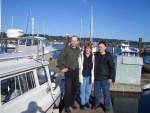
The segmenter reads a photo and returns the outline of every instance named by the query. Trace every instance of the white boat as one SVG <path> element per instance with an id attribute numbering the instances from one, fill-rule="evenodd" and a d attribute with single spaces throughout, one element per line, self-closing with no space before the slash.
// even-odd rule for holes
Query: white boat
<path id="1" fill-rule="evenodd" d="M 55 78 L 53 76 L 53 82 L 52 80 L 52 76 L 50 75 L 50 71 L 48 66 L 49 62 L 47 61 L 43 61 L 35 59 L 32 58 L 32 56 L 19 53 L 14 53 L 10 54 L 1 54 L 0 57 L 0 64 L 1 62 L 0 69 L 0 91 L 1 95 L 0 102 L 0 113 L 52 113 L 54 109 L 55 108 L 59 106 L 61 100 L 62 100 L 64 92 L 64 76 L 59 76 Z"/>
<path id="2" fill-rule="evenodd" d="M 125 56 L 137 56 L 139 55 L 138 51 L 139 53 L 138 49 L 133 49 L 131 46 L 130 48 L 129 41 L 123 41 L 120 45 L 120 47 L 119 54 Z"/>
<path id="3" fill-rule="evenodd" d="M 6 33 L 6 34 L 8 38 L 9 41 L 9 37 L 10 38 L 13 39 L 16 39 L 24 35 L 24 34 L 23 30 L 19 29 L 8 29 Z M 16 42 L 8 41 L 10 42 L 7 42 L 7 48 L 11 49 L 15 49 L 16 45 Z M 3 46 L 6 46 L 6 44 L 3 44 Z M 0 43 L 0 47 L 1 49 L 1 45 Z"/>
<path id="4" fill-rule="evenodd" d="M 18 38 L 23 36 L 24 34 L 23 30 L 19 29 L 8 29 L 6 33 L 8 38 Z"/>
<path id="5" fill-rule="evenodd" d="M 54 54 L 55 54 L 56 50 L 48 41 L 46 38 L 37 36 L 27 36 L 25 37 L 19 38 L 18 41 L 18 47 L 16 48 L 17 50 L 15 51 L 19 52 L 23 52 L 25 54 L 29 54 L 35 56 L 33 57 L 37 57 L 37 55 L 40 60 L 42 57 L 43 54 L 44 56 L 44 60 L 48 60 L 52 59 Z"/>

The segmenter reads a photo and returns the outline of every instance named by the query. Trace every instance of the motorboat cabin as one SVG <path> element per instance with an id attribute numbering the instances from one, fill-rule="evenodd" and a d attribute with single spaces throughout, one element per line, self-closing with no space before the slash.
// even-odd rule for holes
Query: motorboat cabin
<path id="1" fill-rule="evenodd" d="M 53 58 L 53 54 L 54 55 L 56 51 L 46 38 L 37 36 L 27 36 L 25 37 L 19 38 L 18 42 L 18 46 L 16 51 L 19 52 L 24 52 L 22 53 L 33 55 L 35 57 L 37 57 L 41 59 L 43 54 L 43 59 L 45 60 L 49 60 Z"/>
<path id="2" fill-rule="evenodd" d="M 139 56 L 139 52 L 137 48 L 130 47 L 129 41 L 124 41 L 120 44 L 119 49 L 120 47 L 119 52 L 119 54 L 123 56 Z"/>

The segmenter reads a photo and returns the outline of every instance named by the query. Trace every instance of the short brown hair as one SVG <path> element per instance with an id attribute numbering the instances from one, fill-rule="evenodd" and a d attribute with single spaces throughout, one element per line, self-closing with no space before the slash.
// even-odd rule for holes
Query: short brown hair
<path id="1" fill-rule="evenodd" d="M 77 38 L 77 42 L 78 41 L 78 37 L 75 35 L 73 35 L 72 38 L 75 37 Z"/>
<path id="2" fill-rule="evenodd" d="M 84 52 L 85 52 L 87 48 L 90 48 L 92 53 L 92 44 L 90 42 L 86 42 L 84 48 Z"/>

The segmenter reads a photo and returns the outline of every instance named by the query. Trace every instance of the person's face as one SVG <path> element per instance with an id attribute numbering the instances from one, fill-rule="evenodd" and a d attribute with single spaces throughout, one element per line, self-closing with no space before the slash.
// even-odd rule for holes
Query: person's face
<path id="1" fill-rule="evenodd" d="M 76 47 L 78 43 L 78 38 L 76 37 L 72 37 L 71 43 L 72 47 Z"/>
<path id="2" fill-rule="evenodd" d="M 100 53 L 104 53 L 106 49 L 106 46 L 103 44 L 99 44 L 99 51 Z"/>
<path id="3" fill-rule="evenodd" d="M 87 53 L 85 54 L 90 54 L 92 50 L 90 49 L 92 48 L 86 48 L 85 52 Z"/>

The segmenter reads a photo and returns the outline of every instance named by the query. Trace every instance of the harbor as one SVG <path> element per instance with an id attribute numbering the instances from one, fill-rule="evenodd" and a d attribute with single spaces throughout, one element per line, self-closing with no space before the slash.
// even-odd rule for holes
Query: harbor
<path id="1" fill-rule="evenodd" d="M 116 83 L 117 81 L 111 84 L 110 91 L 111 89 L 111 104 L 110 113 L 124 113 L 128 112 L 126 110 L 127 108 L 128 110 L 129 113 L 144 113 L 142 112 L 143 110 L 140 112 L 139 111 L 140 109 L 144 109 L 144 111 L 149 111 L 149 107 L 145 107 L 148 103 L 149 104 L 145 98 L 149 98 L 150 97 L 149 90 L 145 91 L 144 92 L 144 87 L 145 85 L 150 83 L 150 74 L 145 72 L 142 75 L 142 71 L 141 74 L 138 72 L 138 78 L 140 81 L 140 85 L 124 84 Z M 53 46 L 56 50 L 53 56 L 52 60 L 49 61 L 49 68 L 51 72 L 51 75 L 56 77 L 59 76 L 63 75 L 63 74 L 59 69 L 57 66 L 57 58 L 58 58 L 61 51 L 65 46 L 66 45 L 62 45 L 56 44 L 57 45 L 53 45 Z M 80 100 L 78 96 L 76 104 L 78 108 L 77 110 L 72 110 L 73 113 L 83 112 L 86 113 L 98 113 L 96 112 L 104 113 L 103 107 L 101 105 L 97 110 L 93 110 L 90 108 L 85 108 L 85 110 L 84 111 L 80 109 Z M 93 92 L 94 88 L 92 88 L 92 91 L 90 99 L 90 105 L 92 108 L 94 96 Z M 103 95 L 100 96 L 102 105 L 103 105 Z M 12 53 L 15 50 L 9 49 L 8 48 L 8 52 Z M 63 106 L 60 111 L 60 113 L 64 113 L 64 109 L 63 108 L 62 110 Z M 134 108 L 133 110 L 131 107 L 129 111 L 128 107 L 133 106 Z M 124 107 L 124 102 L 127 103 Z M 136 76 L 134 75 L 132 74 L 132 76 Z M 143 102 L 144 104 L 145 106 L 143 106 Z M 137 64 L 138 63 L 134 64 L 137 65 Z M 149 86 L 146 87 L 149 88 Z M 140 66 L 139 63 L 138 65 Z M 126 67 L 129 68 L 131 67 Z M 124 109 L 119 109 L 122 108 Z M 124 69 L 123 67 L 122 69 Z M 132 71 L 131 69 L 130 71 Z M 128 81 L 127 79 L 126 81 Z"/>
<path id="2" fill-rule="evenodd" d="M 126 2 L 118 0 L 119 1 L 90 1 L 86 0 L 74 1 L 38 1 L 34 0 L 20 1 L 12 0 L 10 1 L 0 0 L 0 96 L 0 113 L 150 113 L 150 46 L 150 32 L 147 30 L 150 29 L 150 18 L 149 13 L 150 9 L 148 1 L 130 1 Z M 85 98 L 85 103 L 81 101 L 83 97 L 87 98 L 90 94 L 89 105 Z M 79 79 L 75 76 L 79 74 Z M 89 78 L 87 81 L 84 77 Z M 97 89 L 93 87 L 99 86 Z M 92 91 L 84 91 L 84 89 Z M 87 84 L 81 84 L 86 82 Z M 99 90 L 101 93 L 99 96 Z M 75 102 L 75 107 L 73 102 Z"/>
<path id="3" fill-rule="evenodd" d="M 144 92 L 143 93 L 144 87 L 145 85 L 150 83 L 150 74 L 147 72 L 146 72 L 139 74 L 139 72 L 138 72 L 140 79 L 139 77 L 140 83 L 140 85 L 124 84 L 116 83 L 117 81 L 111 84 L 110 91 L 111 89 L 111 99 L 112 97 L 111 104 L 111 113 L 119 113 L 118 108 L 119 110 L 123 110 L 119 108 L 121 107 L 116 107 L 116 104 L 114 103 L 123 102 L 125 101 L 124 99 L 128 98 L 130 100 L 135 100 L 133 99 L 137 100 L 135 101 L 137 106 L 134 108 L 137 110 L 131 113 L 136 113 L 139 108 L 141 109 L 140 106 L 137 105 L 143 97 L 150 95 L 149 93 L 146 93 L 146 96 Z M 52 60 L 49 61 L 49 65 L 50 71 L 51 71 L 53 76 L 60 76 L 64 74 L 59 70 L 59 68 L 57 66 L 57 58 L 58 58 L 61 51 L 65 46 L 66 45 L 61 45 L 57 44 L 52 46 L 57 49 L 56 50 L 53 56 Z M 85 108 L 85 113 L 95 113 L 99 111 L 102 113 L 104 112 L 101 106 L 96 110 L 92 110 L 91 108 L 89 109 Z M 80 110 L 80 105 L 78 100 L 76 103 L 77 107 L 78 105 L 78 110 L 73 110 L 72 109 L 73 113 L 82 112 L 84 111 Z M 93 99 L 94 97 L 93 92 L 94 88 L 92 88 L 91 99 L 90 104 L 92 108 Z M 10 53 L 14 51 L 14 49 L 8 49 L 8 53 L 9 51 Z M 103 95 L 101 95 L 101 103 L 103 103 Z M 119 100 L 117 99 L 115 100 L 117 101 L 113 101 L 113 98 L 120 98 L 119 99 Z M 126 113 L 125 109 L 122 113 Z M 120 102 L 120 99 L 121 98 L 122 98 L 122 101 Z M 117 96 L 115 95 L 119 95 L 119 97 Z M 125 108 L 128 106 L 124 106 Z M 149 88 L 149 87 L 150 86 L 146 87 Z M 128 101 L 127 103 L 129 104 Z M 138 112 L 141 113 L 143 112 Z M 124 69 L 123 67 L 122 69 Z M 130 71 L 132 71 L 131 69 Z M 127 79 L 126 81 L 128 81 Z M 117 110 L 118 112 L 116 112 Z M 109 51 L 109 48 L 108 49 Z M 110 50 L 111 52 L 111 49 Z M 79 101 L 79 98 L 78 99 Z"/>

